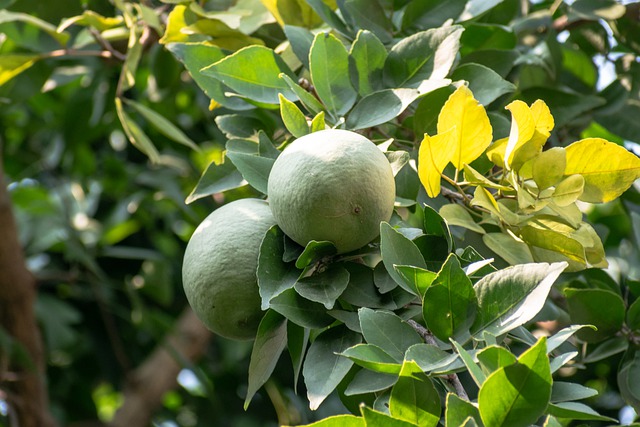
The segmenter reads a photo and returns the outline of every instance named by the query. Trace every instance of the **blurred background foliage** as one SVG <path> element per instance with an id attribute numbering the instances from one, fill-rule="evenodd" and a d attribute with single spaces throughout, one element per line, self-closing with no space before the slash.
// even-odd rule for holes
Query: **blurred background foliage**
<path id="1" fill-rule="evenodd" d="M 52 411 L 61 425 L 87 425 L 99 421 L 108 423 L 121 403 L 128 373 L 141 364 L 169 332 L 186 306 L 179 273 L 185 244 L 197 224 L 221 203 L 254 191 L 247 186 L 186 205 L 184 201 L 209 163 L 221 160 L 226 138 L 215 118 L 235 113 L 222 107 L 209 111 L 211 101 L 159 41 L 176 0 L 130 2 L 154 12 L 138 25 L 147 31 L 132 85 L 123 91 L 121 77 L 129 33 L 122 22 L 122 3 L 105 0 L 0 0 L 0 146 L 8 185 L 27 262 L 38 283 L 37 313 L 47 351 L 47 379 Z M 487 9 L 465 25 L 469 31 L 462 39 L 461 62 L 484 62 L 518 87 L 515 96 L 529 102 L 543 97 L 558 121 L 550 144 L 560 146 L 586 136 L 604 137 L 636 152 L 640 137 L 640 46 L 639 3 L 587 0 L 571 2 L 506 0 L 485 2 L 471 1 L 472 7 Z M 343 410 L 337 399 L 330 400 L 314 413 L 309 412 L 300 383 L 296 396 L 289 361 L 281 361 L 268 385 L 257 394 L 247 412 L 243 408 L 251 343 L 237 343 L 214 337 L 198 362 L 184 361 L 178 387 L 167 392 L 153 419 L 154 425 L 274 426 L 280 423 L 309 422 Z M 640 194 L 633 187 L 621 199 L 589 209 L 588 216 L 603 237 L 616 284 L 622 287 L 628 305 L 639 296 Z M 621 411 L 629 412 L 614 383 L 624 347 L 610 341 L 591 362 L 559 373 L 602 392 L 588 403 L 601 413 L 619 418 Z M 139 109 L 125 104 L 127 116 L 149 139 L 160 154 L 156 162 L 130 143 L 113 99 L 123 96 L 155 111 L 176 125 L 199 149 L 178 143 Z M 241 38 L 242 30 L 274 49 L 287 39 L 279 24 L 258 1 L 211 0 L 196 2 L 207 12 L 225 11 L 241 2 L 255 19 L 233 34 Z M 88 10 L 107 18 L 119 17 L 110 29 L 71 24 L 65 31 L 72 41 L 59 56 L 48 55 L 61 49 L 60 42 L 41 26 L 10 14 L 20 12 L 56 26 L 69 17 L 81 15 Z M 278 112 L 260 112 L 255 113 L 253 122 L 277 141 L 283 138 Z M 446 97 L 439 91 L 421 100 L 416 113 L 428 118 L 439 110 Z M 16 74 L 6 58 L 42 54 L 24 71 Z M 106 58 L 81 52 L 106 50 L 97 40 L 106 40 L 116 54 Z M 419 2 L 380 0 L 387 8 L 411 6 L 419 10 Z M 417 18 L 396 35 L 404 36 L 426 24 Z M 4 401 L 0 399 L 0 424 L 10 425 Z M 0 343 L 7 352 L 11 341 L 0 333 Z M 497 112 L 508 96 L 488 107 Z M 98 30 L 104 38 L 91 37 Z"/>

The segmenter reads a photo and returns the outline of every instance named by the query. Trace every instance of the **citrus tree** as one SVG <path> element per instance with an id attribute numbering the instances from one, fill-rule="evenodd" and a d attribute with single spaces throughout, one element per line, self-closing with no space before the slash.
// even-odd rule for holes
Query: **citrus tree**
<path id="1" fill-rule="evenodd" d="M 0 81 L 12 100 L 19 94 L 19 80 L 48 64 L 62 81 L 62 66 L 50 66 L 51 60 L 117 61 L 113 78 L 103 77 L 111 125 L 140 152 L 130 175 L 151 164 L 147 185 L 182 182 L 170 204 L 159 218 L 171 222 L 177 210 L 190 225 L 161 240 L 147 239 L 165 257 L 183 258 L 182 275 L 166 286 L 180 286 L 200 321 L 217 335 L 246 342 L 222 341 L 221 348 L 246 348 L 246 387 L 236 398 L 249 412 L 268 397 L 282 424 L 312 423 L 319 426 L 474 426 L 566 425 L 576 421 L 599 425 L 633 421 L 638 404 L 638 329 L 637 234 L 639 230 L 636 181 L 640 174 L 640 160 L 633 151 L 640 139 L 638 124 L 638 5 L 611 1 L 539 2 L 503 1 L 339 1 L 305 0 L 210 2 L 168 1 L 160 3 L 115 1 L 111 13 L 88 10 L 63 20 L 57 27 L 26 13 L 2 11 L 7 34 L 2 48 Z M 121 242 L 139 231 L 117 224 L 93 244 L 84 233 L 78 237 L 84 246 L 100 249 L 87 257 L 64 247 L 91 276 L 102 277 L 105 252 L 125 257 Z M 142 272 L 128 279 L 131 300 L 119 306 L 140 310 L 140 291 L 164 262 L 145 252 L 132 252 Z M 5 325 L 13 368 L 25 371 L 18 334 Z M 16 185 L 14 199 L 29 207 L 31 185 Z M 201 102 L 166 106 L 164 100 L 176 92 Z M 194 166 L 202 171 L 197 183 L 175 176 Z M 204 369 L 196 382 L 207 389 L 213 376 Z M 170 66 L 175 72 L 163 91 L 156 89 Z M 186 303 L 180 290 L 181 304 L 164 306 L 173 318 Z M 177 359 L 186 367 L 201 351 Z M 204 408 L 194 417 L 217 420 Z M 127 224 L 140 224 L 140 220 L 124 215 Z M 61 249 L 43 245 L 39 254 Z M 189 344 L 170 341 L 176 349 Z M 211 400 L 216 393 L 199 391 Z M 50 45 L 34 43 L 44 37 Z"/>

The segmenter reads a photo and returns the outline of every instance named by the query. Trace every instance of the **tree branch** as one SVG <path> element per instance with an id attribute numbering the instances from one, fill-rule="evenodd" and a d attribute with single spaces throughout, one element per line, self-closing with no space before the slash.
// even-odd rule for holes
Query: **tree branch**
<path id="1" fill-rule="evenodd" d="M 45 358 L 41 338 L 34 311 L 36 296 L 36 284 L 34 276 L 27 270 L 23 253 L 19 242 L 17 229 L 8 192 L 3 177 L 2 157 L 0 159 L 0 237 L 0 290 L 0 327 L 25 349 L 30 359 L 28 363 L 20 362 L 10 359 L 11 355 L 0 352 L 0 387 L 6 391 L 10 409 L 21 427 L 46 427 L 56 425 L 48 409 L 48 398 L 45 379 Z"/>
<path id="2" fill-rule="evenodd" d="M 177 386 L 177 376 L 186 363 L 194 362 L 204 353 L 212 335 L 195 315 L 191 309 L 186 309 L 179 318 L 175 328 L 142 364 L 129 376 L 124 392 L 124 402 L 117 412 L 109 425 L 113 427 L 141 427 L 150 425 L 153 414 L 162 402 L 163 395 Z"/>
<path id="3" fill-rule="evenodd" d="M 411 319 L 406 322 L 415 329 L 427 344 L 437 345 L 435 338 L 431 332 L 423 326 Z M 459 397 L 468 401 L 469 398 L 464 388 L 457 375 L 454 373 L 446 376 L 445 378 L 448 383 L 452 386 L 456 393 Z"/>

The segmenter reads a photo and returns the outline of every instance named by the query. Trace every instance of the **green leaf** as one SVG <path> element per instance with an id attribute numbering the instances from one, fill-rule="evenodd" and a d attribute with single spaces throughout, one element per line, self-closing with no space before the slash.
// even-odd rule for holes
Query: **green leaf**
<path id="1" fill-rule="evenodd" d="M 257 274 L 257 278 L 261 300 L 261 306 L 263 310 L 268 309 L 271 299 L 285 291 L 293 287 L 297 280 L 301 272 L 291 264 L 283 262 L 284 246 L 284 234 L 278 226 L 276 224 L 268 230 L 263 239 L 260 248 L 258 260 Z"/>
<path id="2" fill-rule="evenodd" d="M 311 122 L 310 131 L 311 133 L 326 129 L 325 117 L 325 113 L 322 111 L 315 115 Z"/>
<path id="3" fill-rule="evenodd" d="M 253 347 L 249 369 L 249 382 L 244 407 L 246 411 L 251 400 L 259 388 L 263 386 L 271 375 L 282 352 L 286 346 L 287 342 L 287 323 L 285 318 L 269 309 L 260 323 L 255 341 Z"/>
<path id="4" fill-rule="evenodd" d="M 265 128 L 265 124 L 258 118 L 243 114 L 226 114 L 224 115 L 219 115 L 214 119 L 216 124 L 229 140 L 226 145 L 227 150 L 232 151 L 239 151 L 249 153 L 249 151 L 244 149 L 240 150 L 231 145 L 230 141 L 237 139 L 249 139 L 249 142 L 242 142 L 248 145 L 253 142 L 253 147 L 258 148 L 255 142 L 256 134 Z M 259 150 L 253 150 L 249 154 L 259 154 Z"/>
<path id="5" fill-rule="evenodd" d="M 433 208 L 425 204 L 423 208 L 423 224 L 425 235 L 443 237 L 447 244 L 447 252 L 451 252 L 454 248 L 452 236 L 447 223 L 441 215 Z"/>
<path id="6" fill-rule="evenodd" d="M 496 336 L 500 335 L 522 325 L 532 319 L 542 308 L 553 283 L 567 266 L 566 262 L 550 264 L 544 263 L 518 265 L 494 272 L 479 280 L 474 287 L 478 300 L 479 307 L 477 319 L 471 329 L 474 335 L 486 330 Z"/>
<path id="7" fill-rule="evenodd" d="M 395 88 L 406 87 L 417 87 L 423 80 L 432 79 L 444 79 L 449 73 L 454 62 L 459 46 L 459 42 L 463 29 L 459 26 L 449 26 L 420 32 L 405 38 L 392 47 L 385 63 L 383 75 L 387 86 Z"/>
<path id="8" fill-rule="evenodd" d="M 563 403 L 549 404 L 548 413 L 558 418 L 577 420 L 584 420 L 607 421 L 617 422 L 616 419 L 598 414 L 595 410 L 584 404 L 576 402 L 561 402 Z"/>
<path id="9" fill-rule="evenodd" d="M 316 422 L 302 426 L 297 427 L 366 427 L 363 417 L 357 417 L 353 415 L 336 415 L 328 417 Z M 289 426 L 282 426 L 285 427 L 291 427 Z"/>
<path id="10" fill-rule="evenodd" d="M 594 327 L 590 325 L 571 325 L 559 331 L 552 336 L 547 338 L 547 351 L 549 354 L 565 342 L 572 336 L 581 329 L 588 327 L 594 329 Z"/>
<path id="11" fill-rule="evenodd" d="M 640 299 L 636 299 L 629 307 L 627 311 L 626 318 L 626 323 L 629 328 L 635 331 L 640 329 Z"/>
<path id="12" fill-rule="evenodd" d="M 462 205 L 455 203 L 451 203 L 442 206 L 439 211 L 439 214 L 446 220 L 449 225 L 458 226 L 474 231 L 481 234 L 485 234 L 485 230 L 477 223 L 473 219 L 473 218 L 467 209 Z"/>
<path id="13" fill-rule="evenodd" d="M 600 343 L 583 358 L 584 363 L 593 363 L 610 358 L 610 357 L 623 352 L 629 348 L 629 341 L 624 337 L 613 337 Z"/>
<path id="14" fill-rule="evenodd" d="M 585 181 L 584 176 L 577 174 L 567 177 L 559 183 L 557 185 L 551 197 L 553 202 L 558 206 L 563 207 L 574 204 L 582 195 L 584 191 Z"/>
<path id="15" fill-rule="evenodd" d="M 70 38 L 70 34 L 59 30 L 53 25 L 33 15 L 19 12 L 14 12 L 7 10 L 0 10 L 0 24 L 17 22 L 21 22 L 42 30 L 57 41 L 60 45 L 65 46 Z"/>
<path id="16" fill-rule="evenodd" d="M 318 114 L 323 113 L 324 107 L 318 100 L 318 99 L 309 92 L 293 81 L 291 77 L 283 73 L 279 76 L 284 82 L 296 95 L 299 99 L 302 104 L 310 113 L 314 114 Z"/>
<path id="17" fill-rule="evenodd" d="M 374 280 L 374 273 L 372 269 L 362 264 L 350 263 L 345 264 L 350 274 L 350 279 L 347 288 L 343 293 L 340 299 L 350 304 L 358 307 L 381 308 L 396 308 L 392 300 L 390 294 L 384 295 L 377 289 Z"/>
<path id="18" fill-rule="evenodd" d="M 386 413 L 375 410 L 363 405 L 361 406 L 361 410 L 365 423 L 366 427 L 415 427 L 415 424 L 402 420 L 396 418 L 386 414 Z"/>
<path id="19" fill-rule="evenodd" d="M 321 329 L 327 327 L 334 321 L 332 317 L 326 313 L 326 309 L 323 305 L 309 300 L 299 295 L 294 289 L 290 288 L 283 291 L 270 300 L 270 307 L 290 320 L 300 326 L 313 329 Z"/>
<path id="20" fill-rule="evenodd" d="M 401 365 L 398 364 L 398 370 L 395 374 L 390 374 L 375 372 L 365 369 L 358 371 L 345 390 L 345 395 L 349 396 L 362 394 L 379 392 L 387 389 L 395 384 L 398 378 L 397 375 L 400 371 Z"/>
<path id="21" fill-rule="evenodd" d="M 453 393 L 448 393 L 446 397 L 445 426 L 462 426 L 467 418 L 470 417 L 475 420 L 476 424 L 481 425 L 481 420 L 479 410 L 475 405 L 466 400 L 462 399 Z"/>
<path id="22" fill-rule="evenodd" d="M 308 345 L 310 332 L 309 329 L 301 327 L 291 322 L 287 322 L 287 346 L 293 367 L 294 377 L 294 392 L 297 392 L 298 379 L 301 371 L 305 353 Z"/>
<path id="23" fill-rule="evenodd" d="M 407 285 L 414 289 L 416 294 L 422 298 L 423 298 L 426 292 L 433 282 L 437 275 L 438 274 L 418 267 L 394 265 L 395 269 L 398 273 L 405 281 Z"/>
<path id="24" fill-rule="evenodd" d="M 404 361 L 400 373 L 398 380 L 392 389 L 389 404 L 390 413 L 393 417 L 407 421 L 418 426 L 431 427 L 435 427 L 440 419 L 441 408 L 440 403 L 440 397 L 429 377 L 424 374 L 419 366 L 414 361 Z"/>
<path id="25" fill-rule="evenodd" d="M 483 236 L 483 241 L 487 246 L 490 249 L 510 264 L 515 265 L 533 263 L 534 259 L 528 246 L 526 243 L 516 240 L 509 235 L 502 233 L 488 233 Z"/>
<path id="26" fill-rule="evenodd" d="M 458 343 L 455 340 L 451 339 L 450 340 L 462 360 L 470 375 L 478 387 L 481 387 L 486 380 L 486 376 L 480 367 L 476 363 L 472 355 Z"/>
<path id="27" fill-rule="evenodd" d="M 329 329 L 318 335 L 309 348 L 304 364 L 303 375 L 311 411 L 317 409 L 324 400 L 328 397 L 347 374 L 354 362 L 339 355 L 349 348 L 361 342 L 361 336 L 343 326 L 338 326 Z"/>
<path id="28" fill-rule="evenodd" d="M 189 137 L 170 121 L 163 116 L 146 106 L 132 100 L 123 99 L 126 104 L 132 107 L 159 130 L 163 134 L 174 141 L 186 146 L 196 151 L 200 151 L 200 148 Z"/>
<path id="29" fill-rule="evenodd" d="M 621 395 L 628 404 L 632 405 L 635 409 L 640 407 L 640 353 L 636 347 L 630 346 L 623 357 L 617 375 L 617 384 Z"/>
<path id="30" fill-rule="evenodd" d="M 550 366 L 551 366 L 551 372 L 554 373 L 569 362 L 579 355 L 577 351 L 570 352 L 564 353 L 552 359 Z"/>
<path id="31" fill-rule="evenodd" d="M 549 362 L 546 353 L 546 338 L 541 338 L 537 343 L 526 351 L 518 358 L 518 362 L 497 370 L 487 378 L 480 389 L 478 397 L 479 409 L 483 423 L 488 426 L 528 427 L 544 414 L 551 396 L 552 380 Z"/>
<path id="32" fill-rule="evenodd" d="M 236 110 L 245 110 L 254 107 L 237 97 L 229 97 L 224 94 L 228 91 L 222 83 L 218 80 L 200 73 L 200 70 L 214 62 L 224 58 L 225 54 L 221 48 L 209 44 L 199 43 L 170 43 L 165 46 L 185 67 L 198 86 L 213 100 L 220 105 Z"/>
<path id="33" fill-rule="evenodd" d="M 505 348 L 496 345 L 492 345 L 484 348 L 477 353 L 477 357 L 479 361 L 486 370 L 491 373 L 501 368 L 508 366 L 517 362 L 516 356 Z"/>
<path id="34" fill-rule="evenodd" d="M 343 351 L 340 355 L 348 358 L 358 365 L 371 371 L 380 373 L 391 374 L 399 374 L 401 370 L 402 365 L 378 346 L 371 344 L 358 344 Z"/>
<path id="35" fill-rule="evenodd" d="M 373 127 L 390 121 L 399 115 L 412 103 L 422 95 L 417 89 L 410 89 L 386 89 L 372 93 L 366 96 L 358 102 L 348 116 L 346 124 L 348 129 L 356 130 Z M 442 86 L 445 86 L 449 83 L 442 79 Z"/>
<path id="36" fill-rule="evenodd" d="M 380 226 L 380 241 L 381 253 L 385 267 L 390 276 L 402 287 L 409 292 L 415 293 L 415 290 L 405 283 L 404 279 L 395 271 L 394 265 L 409 265 L 422 268 L 427 269 L 426 263 L 418 247 L 410 240 L 386 222 L 382 222 Z"/>
<path id="37" fill-rule="evenodd" d="M 553 384 L 550 402 L 555 403 L 578 400 L 589 398 L 597 395 L 598 391 L 592 388 L 586 387 L 580 384 L 558 381 L 554 381 Z"/>
<path id="38" fill-rule="evenodd" d="M 346 288 L 349 282 L 349 273 L 341 264 L 333 264 L 324 271 L 298 280 L 294 287 L 297 292 L 302 296 L 308 299 L 322 304 L 329 310 L 333 308 L 336 300 L 343 292 Z"/>
<path id="39" fill-rule="evenodd" d="M 330 112 L 337 117 L 344 115 L 349 111 L 356 101 L 357 93 L 351 85 L 349 74 L 349 60 L 347 51 L 342 42 L 330 33 L 318 33 L 315 38 L 310 50 L 310 69 L 312 81 L 319 98 Z"/>
<path id="40" fill-rule="evenodd" d="M 379 5 L 377 0 L 373 3 L 369 0 L 347 0 L 343 2 L 337 2 L 343 15 L 353 28 L 361 28 L 372 32 L 384 43 L 388 43 L 392 41 L 393 37 L 391 33 L 392 29 L 392 25 L 391 21 L 387 16 L 384 9 Z"/>
<path id="41" fill-rule="evenodd" d="M 264 194 L 267 194 L 267 183 L 270 171 L 275 161 L 274 159 L 249 154 L 230 151 L 227 151 L 226 155 L 233 163 L 246 181 L 257 190 Z"/>
<path id="42" fill-rule="evenodd" d="M 577 335 L 580 339 L 589 342 L 598 342 L 608 338 L 620 331 L 624 322 L 626 309 L 623 299 L 616 293 L 602 289 L 586 289 L 566 288 L 564 291 L 567 301 L 567 308 L 573 324 L 587 324 L 595 326 L 598 330 L 584 329 L 578 332 Z"/>
<path id="43" fill-rule="evenodd" d="M 391 356 L 395 360 L 399 362 L 403 361 L 406 350 L 412 345 L 424 342 L 419 334 L 408 324 L 392 312 L 374 310 L 367 308 L 361 308 L 358 311 L 362 333 L 367 343 L 378 346 Z"/>
<path id="44" fill-rule="evenodd" d="M 365 30 L 360 30 L 349 52 L 349 67 L 351 82 L 353 86 L 361 96 L 366 96 L 383 88 L 382 79 L 382 75 L 384 67 L 384 63 L 387 57 L 387 51 L 384 45 L 372 32 Z"/>
<path id="45" fill-rule="evenodd" d="M 452 0 L 444 2 L 437 0 L 413 0 L 408 3 L 402 16 L 402 22 L 401 26 L 402 30 L 413 29 L 423 30 L 441 27 L 447 20 L 452 19 L 454 22 L 458 16 L 462 13 L 468 0 Z"/>
<path id="46" fill-rule="evenodd" d="M 136 122 L 131 119 L 129 115 L 125 112 L 120 98 L 115 98 L 116 111 L 121 124 L 130 142 L 143 153 L 148 156 L 150 161 L 157 164 L 160 160 L 160 155 L 157 149 L 153 143 Z"/>
<path id="47" fill-rule="evenodd" d="M 423 300 L 423 316 L 429 330 L 439 339 L 446 342 L 452 336 L 463 336 L 468 333 L 468 329 L 474 322 L 477 309 L 477 304 L 474 289 L 470 280 L 462 269 L 455 254 L 450 254 L 430 286 L 426 290 Z"/>
<path id="48" fill-rule="evenodd" d="M 333 28 L 338 32 L 347 37 L 351 39 L 353 38 L 353 34 L 351 32 L 347 27 L 342 19 L 322 0 L 305 0 L 322 19 L 326 23 Z"/>
<path id="49" fill-rule="evenodd" d="M 28 69 L 35 64 L 36 61 L 40 59 L 39 55 L 19 54 L 5 54 L 0 56 L 0 86 L 4 84 L 22 72 Z"/>
<path id="50" fill-rule="evenodd" d="M 218 164 L 212 161 L 207 167 L 201 176 L 198 182 L 186 199 L 185 203 L 189 204 L 199 199 L 229 190 L 241 187 L 247 184 L 242 176 L 233 163 L 225 158 L 223 163 Z"/>
<path id="51" fill-rule="evenodd" d="M 306 246 L 302 252 L 298 257 L 295 264 L 298 269 L 303 269 L 321 260 L 321 259 L 335 255 L 337 251 L 333 243 L 328 241 L 319 241 L 311 240 Z"/>
<path id="52" fill-rule="evenodd" d="M 292 76 L 292 72 L 280 57 L 270 49 L 262 46 L 255 45 L 245 47 L 207 67 L 202 69 L 202 73 L 206 76 L 214 77 L 239 94 L 260 103 L 273 104 L 278 104 L 280 92 L 289 99 L 295 100 L 296 96 L 279 76 L 282 73 Z"/>
<path id="53" fill-rule="evenodd" d="M 423 372 L 429 373 L 450 365 L 458 359 L 458 354 L 447 352 L 432 344 L 420 343 L 410 346 L 405 353 L 405 360 L 415 361 L 419 365 Z"/>
<path id="54" fill-rule="evenodd" d="M 510 82 L 504 79 L 497 73 L 490 68 L 479 64 L 469 63 L 458 66 L 451 75 L 451 79 L 456 80 L 463 80 L 469 82 L 469 87 L 480 104 L 487 106 L 500 97 L 506 94 L 512 93 L 516 90 L 516 86 Z"/>
<path id="55" fill-rule="evenodd" d="M 600 138 L 588 138 L 576 142 L 566 147 L 567 165 L 564 175 L 581 174 L 585 181 L 583 193 L 580 200 L 592 203 L 608 202 L 617 198 L 632 185 L 635 180 L 640 177 L 640 158 L 619 145 Z"/>
<path id="56" fill-rule="evenodd" d="M 291 25 L 285 25 L 283 29 L 294 53 L 306 68 L 309 69 L 309 54 L 311 46 L 313 42 L 314 36 L 308 29 Z"/>
<path id="57" fill-rule="evenodd" d="M 287 99 L 281 94 L 279 94 L 280 110 L 281 117 L 285 126 L 294 137 L 298 138 L 309 133 L 309 126 L 303 112 L 292 102 Z"/>

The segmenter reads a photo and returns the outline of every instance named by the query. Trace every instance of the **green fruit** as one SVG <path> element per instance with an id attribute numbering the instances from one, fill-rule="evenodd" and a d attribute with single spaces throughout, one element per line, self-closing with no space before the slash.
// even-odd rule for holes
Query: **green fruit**
<path id="1" fill-rule="evenodd" d="M 220 207 L 212 213 L 197 227 L 190 240 L 185 251 L 182 271 L 184 291 L 191 306 L 196 314 L 207 327 L 215 333 L 228 338 L 242 340 L 254 338 L 260 321 L 263 315 L 256 274 L 260 244 L 266 232 L 275 222 L 268 205 L 266 201 L 255 199 L 241 199 Z"/>
<path id="2" fill-rule="evenodd" d="M 290 144 L 276 160 L 270 173 L 268 184 L 269 204 L 278 225 L 291 239 L 304 246 L 312 240 L 333 242 L 340 254 L 361 248 L 379 235 L 380 222 L 389 220 L 392 214 L 395 198 L 395 183 L 391 167 L 385 155 L 369 140 L 360 134 L 343 130 L 323 130 L 303 136 Z"/>

